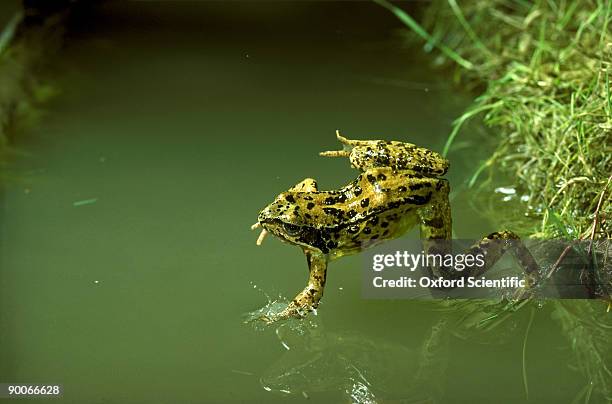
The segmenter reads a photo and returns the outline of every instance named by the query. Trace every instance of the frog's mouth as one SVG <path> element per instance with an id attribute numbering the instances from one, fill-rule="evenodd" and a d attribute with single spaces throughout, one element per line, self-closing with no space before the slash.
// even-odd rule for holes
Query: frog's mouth
<path id="1" fill-rule="evenodd" d="M 260 246 L 263 242 L 263 241 L 269 232 L 264 228 L 262 227 L 261 233 L 260 233 L 258 238 L 256 242 L 256 245 Z M 257 222 L 251 226 L 251 230 L 254 230 L 262 226 L 260 222 Z"/>

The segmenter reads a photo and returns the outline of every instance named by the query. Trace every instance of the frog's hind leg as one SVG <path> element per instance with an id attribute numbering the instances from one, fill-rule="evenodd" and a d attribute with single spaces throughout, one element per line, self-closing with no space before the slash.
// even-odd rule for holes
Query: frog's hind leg
<path id="1" fill-rule="evenodd" d="M 341 135 L 339 130 L 336 130 L 336 136 L 338 140 L 343 146 L 342 150 L 327 151 L 319 152 L 320 156 L 331 157 L 349 157 L 354 147 L 363 146 L 367 146 L 372 144 L 376 142 L 371 140 L 355 140 L 349 139 Z"/>
<path id="2" fill-rule="evenodd" d="M 466 269 L 466 276 L 479 276 L 487 272 L 506 252 L 510 251 L 521 267 L 524 272 L 525 288 L 517 291 L 516 298 L 524 298 L 531 289 L 539 283 L 540 279 L 540 271 L 537 263 L 518 235 L 510 231 L 502 231 L 489 234 L 480 241 L 468 249 L 467 253 L 476 256 L 481 255 L 485 257 L 484 262 L 482 266 L 472 266 Z"/>
<path id="3" fill-rule="evenodd" d="M 455 279 L 460 277 L 479 276 L 483 274 L 493 267 L 506 252 L 510 251 L 524 271 L 526 284 L 525 289 L 516 293 L 521 297 L 531 290 L 539 281 L 539 268 L 534 258 L 515 233 L 508 231 L 503 231 L 490 234 L 464 252 L 474 256 L 483 255 L 485 258 L 482 266 L 471 266 L 459 271 L 452 267 L 442 265 L 442 259 L 433 259 L 432 265 L 425 265 L 430 275 L 449 279 Z M 436 191 L 432 197 L 429 205 L 419 210 L 421 237 L 425 254 L 435 256 L 442 257 L 452 253 L 451 231 L 452 225 L 451 210 L 448 197 L 450 189 L 448 182 L 441 179 L 439 180 L 431 180 Z M 429 257 L 426 262 L 430 262 Z"/>

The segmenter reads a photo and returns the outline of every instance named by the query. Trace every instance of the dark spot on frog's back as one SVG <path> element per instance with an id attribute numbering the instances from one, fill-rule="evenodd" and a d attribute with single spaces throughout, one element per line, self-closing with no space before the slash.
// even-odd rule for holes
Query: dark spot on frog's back
<path id="1" fill-rule="evenodd" d="M 384 153 L 377 156 L 377 164 L 380 166 L 392 166 L 390 158 Z M 381 174 L 382 176 L 386 178 L 385 176 Z"/>
<path id="2" fill-rule="evenodd" d="M 310 209 L 314 208 L 315 204 L 312 202 L 308 202 L 306 207 L 308 208 L 306 209 L 312 210 Z"/>
<path id="3" fill-rule="evenodd" d="M 295 203 L 295 198 L 291 195 L 287 195 L 285 198 L 288 202 L 293 203 Z"/>
<path id="4" fill-rule="evenodd" d="M 368 181 L 372 184 L 376 183 L 376 179 L 373 175 L 369 174 L 368 174 L 366 178 L 367 178 Z"/>
<path id="5" fill-rule="evenodd" d="M 362 208 L 366 208 L 369 204 L 369 198 L 365 198 L 360 201 L 360 204 Z"/>
<path id="6" fill-rule="evenodd" d="M 382 181 L 386 180 L 386 176 L 383 174 L 381 173 L 377 175 L 377 179 L 380 181 Z"/>
<path id="7" fill-rule="evenodd" d="M 356 186 L 354 189 L 354 194 L 355 196 L 359 196 L 362 192 L 362 190 L 360 186 Z"/>
<path id="8" fill-rule="evenodd" d="M 429 184 L 425 183 L 417 183 L 409 186 L 409 188 L 413 191 L 415 191 L 422 188 L 426 186 L 429 186 Z"/>
<path id="9" fill-rule="evenodd" d="M 347 198 L 345 194 L 341 193 L 340 194 L 333 196 L 328 197 L 324 200 L 324 204 L 326 205 L 330 205 L 339 204 L 346 202 Z"/>
<path id="10" fill-rule="evenodd" d="M 416 195 L 410 196 L 404 199 L 404 203 L 409 203 L 413 205 L 422 205 L 426 204 L 430 201 L 431 197 L 431 192 L 424 196 Z"/>
<path id="11" fill-rule="evenodd" d="M 324 213 L 335 217 L 339 219 L 343 218 L 344 214 L 344 212 L 340 209 L 325 207 L 327 208 L 323 208 Z"/>

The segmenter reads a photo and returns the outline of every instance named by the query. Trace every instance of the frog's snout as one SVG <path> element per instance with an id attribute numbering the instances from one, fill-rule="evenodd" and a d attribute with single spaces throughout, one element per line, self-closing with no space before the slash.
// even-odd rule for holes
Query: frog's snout
<path id="1" fill-rule="evenodd" d="M 258 246 L 262 244 L 264 240 L 268 233 L 268 231 L 264 228 L 262 228 L 261 232 L 256 242 L 256 243 Z M 254 230 L 260 227 L 261 227 L 261 223 L 259 221 L 257 222 L 251 226 L 251 230 Z"/>

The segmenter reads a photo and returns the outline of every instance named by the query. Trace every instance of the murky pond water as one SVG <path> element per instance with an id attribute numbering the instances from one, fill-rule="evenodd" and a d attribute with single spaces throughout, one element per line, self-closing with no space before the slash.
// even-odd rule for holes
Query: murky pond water
<path id="1" fill-rule="evenodd" d="M 70 36 L 56 66 L 61 94 L 49 105 L 43 122 L 17 145 L 25 154 L 14 163 L 19 179 L 7 187 L 1 212 L 0 299 L 0 382 L 63 383 L 66 403 L 160 403 L 320 401 L 327 402 L 353 401 L 526 402 L 522 367 L 527 369 L 531 401 L 567 402 L 586 382 L 568 369 L 570 347 L 546 308 L 536 311 L 527 346 L 523 343 L 531 311 L 520 311 L 502 331 L 454 337 L 460 315 L 446 317 L 433 303 L 414 301 L 374 301 L 361 298 L 361 260 L 357 255 L 331 263 L 326 294 L 317 316 L 304 322 L 264 328 L 243 324 L 244 315 L 269 303 L 265 295 L 291 297 L 303 287 L 307 268 L 300 250 L 270 239 L 258 248 L 250 228 L 260 210 L 279 193 L 307 176 L 317 178 L 322 188 L 335 188 L 356 176 L 345 160 L 320 158 L 317 152 L 336 148 L 335 128 L 354 138 L 394 138 L 441 150 L 452 121 L 470 103 L 470 96 L 452 87 L 445 73 L 432 71 L 418 49 L 402 50 L 393 17 L 370 3 L 208 3 L 113 2 L 82 22 Z M 452 154 L 454 232 L 462 237 L 478 237 L 496 228 L 469 203 L 472 196 L 462 185 L 489 151 L 475 135 Z"/>

